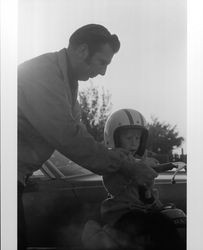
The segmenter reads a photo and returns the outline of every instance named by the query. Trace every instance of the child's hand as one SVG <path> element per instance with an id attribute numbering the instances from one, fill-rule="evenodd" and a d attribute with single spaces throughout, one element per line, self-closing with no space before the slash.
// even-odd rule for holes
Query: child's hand
<path id="1" fill-rule="evenodd" d="M 159 210 L 162 206 L 163 208 L 163 205 L 159 199 L 159 194 L 157 189 L 152 188 L 147 190 L 146 189 L 144 196 L 145 196 L 144 198 L 146 199 L 144 199 L 146 203 L 147 201 L 148 205 L 152 206 L 157 209 L 158 208 Z"/>
<path id="2" fill-rule="evenodd" d="M 152 189 L 147 189 L 145 192 L 145 198 L 148 199 L 152 198 Z"/>

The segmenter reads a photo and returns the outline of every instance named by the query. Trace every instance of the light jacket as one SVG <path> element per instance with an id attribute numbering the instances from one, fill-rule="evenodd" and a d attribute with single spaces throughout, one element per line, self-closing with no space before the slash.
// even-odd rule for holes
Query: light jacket
<path id="1" fill-rule="evenodd" d="M 39 169 L 44 162 L 49 158 L 56 149 L 73 161 L 97 174 L 106 174 L 116 171 L 122 166 L 118 155 L 104 147 L 102 144 L 96 142 L 93 138 L 87 131 L 85 127 L 80 121 L 80 108 L 77 100 L 78 88 L 78 83 L 70 81 L 70 71 L 68 62 L 67 51 L 65 48 L 57 52 L 45 54 L 25 62 L 19 65 L 18 72 L 18 178 L 20 182 L 24 183 L 26 177 L 32 174 L 35 170 Z"/>

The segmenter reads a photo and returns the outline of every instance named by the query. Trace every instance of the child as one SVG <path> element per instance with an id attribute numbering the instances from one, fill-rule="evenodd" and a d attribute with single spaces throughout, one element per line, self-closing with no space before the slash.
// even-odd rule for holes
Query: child
<path id="1" fill-rule="evenodd" d="M 89 249 L 104 249 L 116 249 L 121 247 L 126 249 L 133 248 L 141 250 L 144 249 L 154 249 L 158 250 L 177 249 L 176 245 L 179 249 L 178 235 L 172 222 L 159 211 L 164 207 L 158 197 L 158 191 L 152 187 L 148 189 L 144 186 L 139 186 L 134 179 L 128 179 L 120 173 L 103 176 L 103 183 L 109 195 L 107 199 L 103 201 L 101 208 L 102 219 L 104 223 L 104 228 L 94 221 L 90 221 L 86 225 L 83 235 L 83 241 Z M 104 140 L 107 147 L 112 148 L 122 148 L 128 151 L 127 157 L 131 161 L 140 161 L 145 160 L 149 166 L 156 168 L 158 162 L 154 159 L 145 157 L 144 155 L 146 148 L 148 133 L 146 126 L 146 122 L 143 116 L 138 111 L 131 109 L 122 109 L 113 113 L 108 119 L 105 125 L 104 134 Z M 172 239 L 173 244 L 170 243 Z"/>
<path id="2" fill-rule="evenodd" d="M 112 174 L 114 175 L 103 176 L 103 182 L 105 187 L 110 195 L 110 197 L 104 201 L 101 208 L 103 220 L 109 224 L 114 224 L 122 215 L 126 213 L 132 209 L 144 210 L 160 208 L 162 207 L 162 205 L 158 198 L 158 194 L 156 190 L 146 190 L 145 187 L 139 187 L 133 179 L 127 179 L 119 173 Z M 140 161 L 145 153 L 146 144 L 148 135 L 148 131 L 146 127 L 146 122 L 144 118 L 138 111 L 130 109 L 123 109 L 115 112 L 110 116 L 105 125 L 104 134 L 104 140 L 107 147 L 114 148 L 123 148 L 129 151 L 128 159 L 132 161 Z M 158 162 L 154 159 L 148 158 L 149 165 L 155 167 Z"/>

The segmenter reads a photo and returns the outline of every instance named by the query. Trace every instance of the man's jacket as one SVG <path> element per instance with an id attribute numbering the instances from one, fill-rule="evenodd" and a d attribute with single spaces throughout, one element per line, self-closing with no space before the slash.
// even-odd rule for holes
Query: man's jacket
<path id="1" fill-rule="evenodd" d="M 78 82 L 71 82 L 69 77 L 71 73 L 68 66 L 67 49 L 62 49 L 61 51 L 52 53 L 45 54 L 25 62 L 19 66 L 18 71 L 18 177 L 20 182 L 24 183 L 26 176 L 31 175 L 35 170 L 39 169 L 44 162 L 49 159 L 53 152 L 57 150 L 78 164 L 98 174 L 107 174 L 118 170 L 121 164 L 118 155 L 107 149 L 101 144 L 94 141 L 93 137 L 87 132 L 85 127 L 80 121 L 80 111 L 79 104 L 77 100 L 78 86 Z"/>

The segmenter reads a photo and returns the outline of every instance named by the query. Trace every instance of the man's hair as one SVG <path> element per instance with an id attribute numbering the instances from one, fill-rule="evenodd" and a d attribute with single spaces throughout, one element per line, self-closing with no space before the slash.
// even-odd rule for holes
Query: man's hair
<path id="1" fill-rule="evenodd" d="M 89 24 L 84 26 L 83 26 L 75 31 L 71 36 L 69 40 L 69 44 L 74 48 L 82 44 L 87 44 L 89 50 L 89 54 L 90 56 L 94 54 L 96 52 L 100 50 L 101 46 L 108 43 L 114 52 L 114 53 L 118 52 L 118 51 L 120 47 L 120 42 L 116 34 L 111 34 L 104 26 L 96 24 Z"/>

